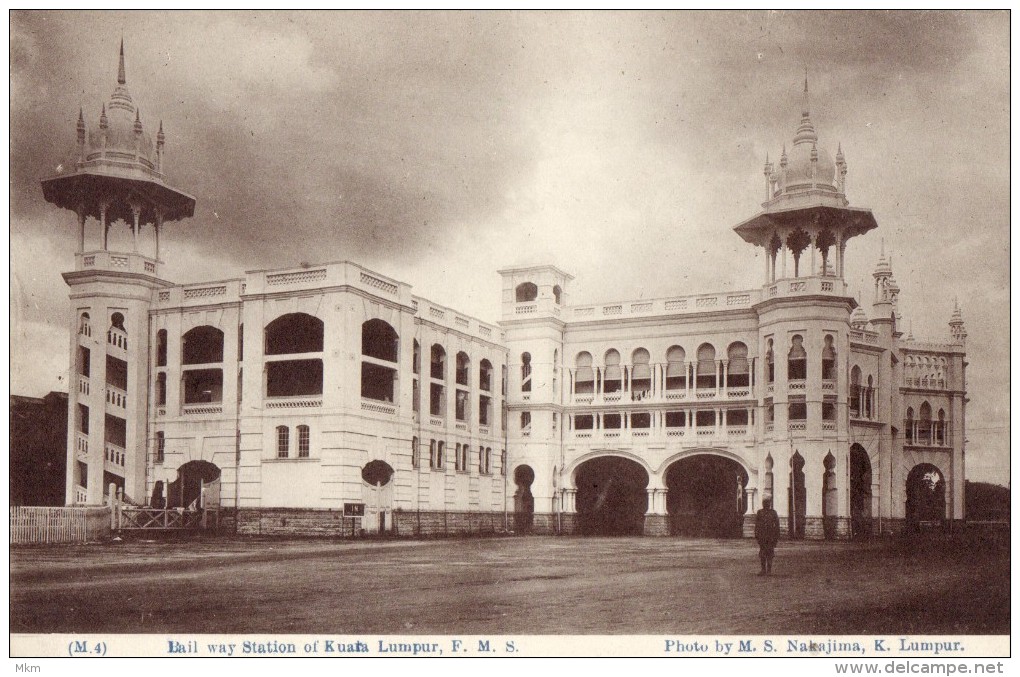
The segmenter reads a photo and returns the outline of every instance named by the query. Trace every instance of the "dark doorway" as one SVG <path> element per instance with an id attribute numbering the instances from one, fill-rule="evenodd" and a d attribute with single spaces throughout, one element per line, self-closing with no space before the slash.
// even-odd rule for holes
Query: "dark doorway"
<path id="1" fill-rule="evenodd" d="M 169 484 L 166 500 L 166 508 L 190 508 L 193 504 L 197 507 L 203 484 L 208 484 L 220 478 L 220 469 L 215 465 L 206 461 L 199 460 L 186 463 L 178 468 L 178 476 L 176 480 Z"/>
<path id="2" fill-rule="evenodd" d="M 533 526 L 534 512 L 534 498 L 530 488 L 535 478 L 534 470 L 527 465 L 521 465 L 514 470 L 514 480 L 517 488 L 514 495 L 514 527 L 516 532 L 523 533 L 529 532 Z"/>
<path id="3" fill-rule="evenodd" d="M 906 514 L 908 525 L 913 527 L 941 523 L 945 520 L 946 506 L 944 477 L 939 469 L 931 464 L 923 463 L 915 466 L 910 472 L 907 479 L 906 488 L 907 493 Z"/>
<path id="4" fill-rule="evenodd" d="M 803 539 L 805 534 L 806 508 L 806 490 L 804 468 L 805 462 L 799 452 L 795 452 L 790 462 L 790 484 L 788 490 L 789 535 L 790 539 Z"/>
<path id="5" fill-rule="evenodd" d="M 642 535 L 644 527 L 644 516 L 648 506 L 646 489 L 649 478 L 647 472 L 636 462 L 621 457 L 607 456 L 586 461 L 575 470 L 576 506 L 579 532 L 584 535 Z"/>
<path id="6" fill-rule="evenodd" d="M 850 492 L 851 534 L 852 538 L 866 538 L 872 535 L 872 470 L 869 456 L 863 447 L 855 443 L 850 450 Z"/>
<path id="7" fill-rule="evenodd" d="M 667 470 L 665 478 L 667 489 L 667 510 L 669 514 L 671 535 L 695 537 L 733 538 L 742 536 L 743 515 L 747 508 L 745 490 L 749 476 L 739 463 L 731 459 L 709 454 L 699 454 L 676 461 Z"/>

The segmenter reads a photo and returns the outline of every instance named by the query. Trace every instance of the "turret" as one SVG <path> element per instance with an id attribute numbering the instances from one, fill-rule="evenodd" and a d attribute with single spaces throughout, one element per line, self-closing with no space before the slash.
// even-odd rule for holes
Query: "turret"
<path id="1" fill-rule="evenodd" d="M 78 162 L 83 162 L 85 158 L 86 127 L 83 114 L 83 108 L 80 107 L 76 130 L 77 134 L 77 144 L 79 153 Z"/>
<path id="2" fill-rule="evenodd" d="M 957 301 L 954 305 L 954 310 L 949 322 L 950 332 L 953 342 L 961 345 L 965 345 L 967 334 L 961 312 Z"/>

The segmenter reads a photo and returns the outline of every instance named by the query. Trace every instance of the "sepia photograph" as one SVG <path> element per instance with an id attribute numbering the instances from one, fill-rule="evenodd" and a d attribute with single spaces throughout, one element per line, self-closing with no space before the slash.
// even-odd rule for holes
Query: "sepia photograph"
<path id="1" fill-rule="evenodd" d="M 16 11 L 9 12 L 10 666 L 31 673 L 52 657 L 234 657 L 392 657 L 639 656 L 780 659 L 874 660 L 883 672 L 927 672 L 924 661 L 1010 657 L 1010 16 L 1009 11 Z"/>

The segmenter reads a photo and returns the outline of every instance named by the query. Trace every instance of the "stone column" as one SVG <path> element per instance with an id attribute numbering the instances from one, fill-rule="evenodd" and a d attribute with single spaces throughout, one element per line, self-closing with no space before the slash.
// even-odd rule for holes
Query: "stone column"
<path id="1" fill-rule="evenodd" d="M 138 236 L 141 206 L 137 204 L 132 204 L 130 205 L 133 217 L 133 250 L 136 254 L 138 251 Z"/>
<path id="2" fill-rule="evenodd" d="M 78 220 L 80 234 L 79 243 L 79 253 L 83 253 L 85 250 L 85 233 L 86 215 L 84 205 L 80 205 L 76 211 Z"/>
<path id="3" fill-rule="evenodd" d="M 109 224 L 107 221 L 107 215 L 108 203 L 105 202 L 100 204 L 100 220 L 102 231 L 102 246 L 104 251 L 108 251 L 108 236 Z"/>

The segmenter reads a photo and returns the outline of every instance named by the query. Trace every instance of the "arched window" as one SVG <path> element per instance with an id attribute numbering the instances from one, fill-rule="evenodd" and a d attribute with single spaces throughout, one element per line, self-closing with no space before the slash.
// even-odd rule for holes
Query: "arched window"
<path id="1" fill-rule="evenodd" d="M 791 347 L 788 356 L 788 376 L 789 380 L 802 380 L 806 379 L 807 369 L 807 354 L 803 344 L 803 337 L 799 335 L 793 335 L 791 342 Z"/>
<path id="2" fill-rule="evenodd" d="M 277 444 L 277 458 L 289 458 L 289 428 L 286 426 L 279 426 L 276 428 Z"/>
<path id="3" fill-rule="evenodd" d="M 913 444 L 915 440 L 914 421 L 914 410 L 909 406 L 906 411 L 906 416 L 904 422 L 904 433 L 907 444 Z"/>
<path id="4" fill-rule="evenodd" d="M 743 342 L 734 342 L 728 347 L 727 354 L 728 359 L 727 372 L 727 387 L 748 387 L 750 384 L 750 367 L 748 357 L 748 348 Z"/>
<path id="5" fill-rule="evenodd" d="M 398 361 L 398 335 L 394 328 L 385 321 L 378 319 L 371 319 L 362 324 L 362 355 L 393 363 Z"/>
<path id="6" fill-rule="evenodd" d="M 166 406 L 167 390 L 167 375 L 164 371 L 157 374 L 156 387 L 156 404 L 159 406 Z"/>
<path id="7" fill-rule="evenodd" d="M 431 351 L 431 355 L 430 370 L 431 378 L 441 380 L 445 380 L 445 365 L 446 353 L 442 346 L 438 344 L 433 344 Z"/>
<path id="8" fill-rule="evenodd" d="M 470 395 L 469 391 L 457 388 L 455 396 L 455 417 L 457 421 L 466 422 L 469 418 L 469 413 Z"/>
<path id="9" fill-rule="evenodd" d="M 685 390 L 687 378 L 686 374 L 687 370 L 685 360 L 686 358 L 684 349 L 679 346 L 672 346 L 667 350 L 666 357 L 667 362 L 666 371 L 666 390 Z"/>
<path id="10" fill-rule="evenodd" d="M 640 400 L 651 395 L 651 379 L 650 354 L 645 348 L 637 348 L 632 355 L 632 364 L 631 383 L 632 399 Z"/>
<path id="11" fill-rule="evenodd" d="M 520 413 L 520 426 L 522 433 L 530 433 L 532 420 L 530 412 L 524 412 Z"/>
<path id="12" fill-rule="evenodd" d="M 415 339 L 413 343 L 412 369 L 414 374 L 420 374 L 421 353 L 419 342 Z"/>
<path id="13" fill-rule="evenodd" d="M 442 383 L 432 382 L 430 385 L 430 414 L 433 416 L 445 416 L 446 408 L 445 387 Z M 438 344 L 432 344 L 431 353 L 430 374 L 432 379 L 439 381 L 445 381 L 445 365 L 446 353 L 442 346 Z"/>
<path id="14" fill-rule="evenodd" d="M 696 386 L 700 389 L 713 389 L 717 387 L 717 367 L 715 359 L 716 355 L 716 351 L 711 344 L 705 343 L 698 348 L 697 355 L 697 377 Z"/>
<path id="15" fill-rule="evenodd" d="M 834 338 L 830 335 L 826 335 L 824 341 L 824 345 L 822 353 L 822 376 L 823 380 L 834 380 L 837 378 L 836 373 L 836 354 L 834 346 Z"/>
<path id="16" fill-rule="evenodd" d="M 531 378 L 532 374 L 531 355 L 527 351 L 521 354 L 521 392 L 531 392 L 532 387 Z"/>
<path id="17" fill-rule="evenodd" d="M 848 404 L 851 418 L 859 418 L 861 414 L 861 370 L 859 366 L 854 366 L 851 371 Z"/>
<path id="18" fill-rule="evenodd" d="M 517 286 L 515 292 L 516 302 L 519 303 L 534 301 L 537 297 L 538 293 L 538 288 L 534 283 L 526 282 Z"/>
<path id="19" fill-rule="evenodd" d="M 461 351 L 456 355 L 456 367 L 455 380 L 457 384 L 467 386 L 469 385 L 470 363 L 470 358 L 465 352 Z"/>
<path id="20" fill-rule="evenodd" d="M 557 306 L 561 304 L 561 299 L 562 291 L 560 285 L 555 285 L 553 288 L 553 292 L 554 302 Z"/>
<path id="21" fill-rule="evenodd" d="M 190 365 L 218 363 L 223 362 L 224 348 L 224 333 L 215 327 L 207 326 L 199 326 L 188 331 L 182 338 L 182 365 Z"/>
<path id="22" fill-rule="evenodd" d="M 611 349 L 605 353 L 604 360 L 605 367 L 603 379 L 603 392 L 607 394 L 622 391 L 622 372 L 620 366 L 621 359 L 619 352 L 614 349 Z"/>
<path id="23" fill-rule="evenodd" d="M 156 442 L 155 463 L 163 463 L 165 459 L 165 435 L 163 431 L 156 431 Z"/>
<path id="24" fill-rule="evenodd" d="M 324 341 L 324 323 L 320 319 L 304 313 L 293 313 L 281 316 L 268 324 L 265 329 L 265 355 L 297 354 L 323 351 Z"/>
<path id="25" fill-rule="evenodd" d="M 320 319 L 304 313 L 293 313 L 281 316 L 266 325 L 264 332 L 265 354 L 267 358 L 289 355 L 304 355 L 323 352 L 324 324 Z M 303 358 L 299 359 L 266 359 L 266 397 L 281 397 L 321 395 L 323 391 L 323 362 L 321 358 Z"/>
<path id="26" fill-rule="evenodd" d="M 156 349 L 156 367 L 163 367 L 167 366 L 167 329 L 161 329 L 157 332 Z"/>
<path id="27" fill-rule="evenodd" d="M 122 332 L 126 333 L 126 329 L 124 324 L 125 320 L 124 315 L 119 312 L 114 312 L 111 316 L 111 327 L 117 329 Z"/>
<path id="28" fill-rule="evenodd" d="M 490 392 L 492 388 L 492 366 L 489 360 L 483 358 L 480 363 L 479 386 L 480 390 Z"/>
<path id="29" fill-rule="evenodd" d="M 874 415 L 874 388 L 873 377 L 869 375 L 867 381 L 867 386 L 865 394 L 865 418 L 871 420 Z"/>
<path id="30" fill-rule="evenodd" d="M 932 409 L 928 402 L 923 402 L 919 411 L 919 421 L 918 425 L 919 443 L 923 445 L 932 445 Z"/>
<path id="31" fill-rule="evenodd" d="M 78 333 L 82 335 L 88 336 L 92 336 L 90 321 L 90 316 L 88 312 L 84 312 L 80 315 Z"/>
<path id="32" fill-rule="evenodd" d="M 766 357 L 767 383 L 774 383 L 775 379 L 775 365 L 773 345 L 773 342 L 770 338 L 767 343 Z"/>
<path id="33" fill-rule="evenodd" d="M 310 455 L 310 428 L 306 425 L 297 425 L 298 439 L 298 458 L 308 458 Z"/>
<path id="34" fill-rule="evenodd" d="M 587 352 L 582 352 L 577 355 L 575 363 L 574 394 L 589 394 L 594 392 L 594 371 L 592 367 L 593 361 L 592 355 Z"/>
<path id="35" fill-rule="evenodd" d="M 188 331 L 182 338 L 182 365 L 209 365 L 222 363 L 224 351 L 224 335 L 221 330 L 210 326 L 199 326 Z M 206 367 L 197 369 L 186 369 L 182 372 L 184 404 L 221 403 L 223 394 L 223 371 L 221 367 Z"/>

